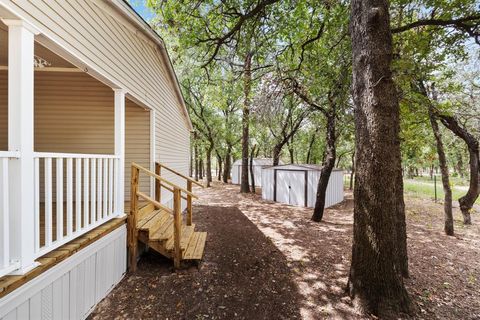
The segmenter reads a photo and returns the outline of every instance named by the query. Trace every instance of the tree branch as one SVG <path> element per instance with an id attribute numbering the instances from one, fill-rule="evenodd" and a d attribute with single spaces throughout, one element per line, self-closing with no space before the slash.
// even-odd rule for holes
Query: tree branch
<path id="1" fill-rule="evenodd" d="M 398 27 L 390 29 L 392 33 L 400 33 L 405 31 L 423 26 L 435 26 L 452 27 L 463 31 L 467 33 L 475 39 L 476 43 L 480 45 L 480 15 L 473 15 L 455 19 L 423 19 Z"/>
<path id="2" fill-rule="evenodd" d="M 214 60 L 220 49 L 223 44 L 230 41 L 233 36 L 241 29 L 245 22 L 249 20 L 256 17 L 266 7 L 270 5 L 280 1 L 281 0 L 263 0 L 256 5 L 252 10 L 245 14 L 239 16 L 238 20 L 235 24 L 232 29 L 220 36 L 216 37 L 212 37 L 198 40 L 197 44 L 204 43 L 213 42 L 215 47 L 213 53 L 209 58 L 202 66 L 203 69 L 208 65 Z"/>

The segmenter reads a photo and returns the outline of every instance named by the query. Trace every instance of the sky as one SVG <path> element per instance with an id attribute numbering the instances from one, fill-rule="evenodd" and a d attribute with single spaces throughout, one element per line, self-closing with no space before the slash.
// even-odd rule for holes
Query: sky
<path id="1" fill-rule="evenodd" d="M 146 20 L 148 23 L 154 16 L 154 15 L 150 9 L 146 7 L 145 0 L 128 0 L 128 1 L 133 8 L 134 8 L 136 12 L 142 16 L 144 20 Z"/>

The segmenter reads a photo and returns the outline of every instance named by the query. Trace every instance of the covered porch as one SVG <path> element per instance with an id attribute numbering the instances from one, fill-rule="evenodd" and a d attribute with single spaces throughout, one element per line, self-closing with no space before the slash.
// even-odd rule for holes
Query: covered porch
<path id="1" fill-rule="evenodd" d="M 96 76 L 92 70 L 78 67 L 53 46 L 46 46 L 41 36 L 34 28 L 19 20 L 4 20 L 0 26 L 0 276 L 25 274 L 38 266 L 42 257 L 115 218 L 124 217 L 125 201 L 129 199 L 129 184 L 124 182 L 130 175 L 130 162 L 134 161 L 148 168 L 154 169 L 153 119 L 155 113 L 136 101 L 120 88 L 116 88 Z M 154 196 L 154 183 L 147 177 L 140 181 L 140 187 L 144 193 Z"/>

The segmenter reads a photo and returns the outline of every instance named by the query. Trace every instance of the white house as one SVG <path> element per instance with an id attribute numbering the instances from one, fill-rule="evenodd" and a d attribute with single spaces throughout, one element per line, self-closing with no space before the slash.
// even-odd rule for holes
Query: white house
<path id="1" fill-rule="evenodd" d="M 194 232 L 191 215 L 192 182 L 188 177 L 190 132 L 192 128 L 176 77 L 162 39 L 122 0 L 52 1 L 0 0 L 0 311 L 0 319 L 84 319 L 94 307 L 124 275 L 127 265 L 127 228 L 129 234 L 130 262 L 136 262 L 137 240 L 151 244 L 152 248 L 175 260 L 176 265 L 183 259 L 199 259 L 202 252 L 190 250 L 190 242 L 205 244 L 205 233 Z M 179 212 L 186 207 L 189 213 L 186 226 L 181 224 Z M 170 222 L 162 234 L 159 229 L 160 218 Z"/>
<path id="2" fill-rule="evenodd" d="M 273 158 L 254 158 L 252 163 L 253 167 L 254 174 L 255 180 L 255 186 L 262 187 L 262 181 L 261 177 L 263 168 L 268 167 L 273 165 Z M 240 184 L 241 182 L 242 161 L 241 159 L 234 162 L 232 166 L 231 173 L 231 178 L 232 184 Z M 249 166 L 248 170 L 249 178 L 249 184 L 251 184 L 250 163 L 249 159 Z M 284 164 L 280 159 L 279 164 Z"/>
<path id="3" fill-rule="evenodd" d="M 262 198 L 264 199 L 298 206 L 311 207 L 315 207 L 317 188 L 322 166 L 305 164 L 291 164 L 289 165 L 271 166 L 262 170 Z M 327 187 L 325 203 L 325 207 L 329 207 L 344 200 L 343 183 L 343 171 L 339 169 L 334 169 L 331 174 Z"/>

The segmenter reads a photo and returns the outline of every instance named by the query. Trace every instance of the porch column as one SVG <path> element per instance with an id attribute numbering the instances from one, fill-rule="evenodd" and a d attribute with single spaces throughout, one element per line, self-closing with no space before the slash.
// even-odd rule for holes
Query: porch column
<path id="1" fill-rule="evenodd" d="M 34 258 L 35 250 L 35 237 L 38 236 L 35 225 L 34 188 L 34 77 L 34 35 L 38 33 L 24 21 L 18 20 L 2 20 L 8 27 L 8 145 L 9 151 L 20 151 L 20 158 L 12 161 L 9 174 L 14 179 L 10 179 L 10 208 L 11 218 L 10 222 L 12 239 L 11 247 L 12 258 L 18 260 L 21 266 L 15 273 L 24 274 L 37 265 Z"/>
<path id="2" fill-rule="evenodd" d="M 118 165 L 118 171 L 116 175 L 117 182 L 116 185 L 116 207 L 115 212 L 119 215 L 123 215 L 124 213 L 125 172 L 125 97 L 126 91 L 123 89 L 114 89 L 114 109 L 115 119 L 114 123 L 115 137 L 115 155 L 119 158 Z"/>

